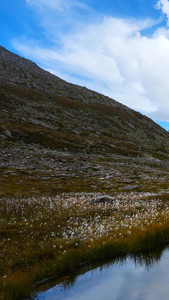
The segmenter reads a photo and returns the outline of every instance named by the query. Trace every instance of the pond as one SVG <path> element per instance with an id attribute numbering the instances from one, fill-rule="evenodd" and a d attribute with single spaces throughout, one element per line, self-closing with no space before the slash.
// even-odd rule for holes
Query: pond
<path id="1" fill-rule="evenodd" d="M 74 274 L 63 278 L 58 282 L 49 282 L 45 285 L 39 286 L 39 291 L 33 299 L 44 300 L 104 300 L 102 299 L 111 300 L 160 300 L 164 300 L 169 299 L 169 247 L 146 255 L 130 256 L 115 261 L 95 268 L 89 271 L 83 269 L 83 274 Z"/>

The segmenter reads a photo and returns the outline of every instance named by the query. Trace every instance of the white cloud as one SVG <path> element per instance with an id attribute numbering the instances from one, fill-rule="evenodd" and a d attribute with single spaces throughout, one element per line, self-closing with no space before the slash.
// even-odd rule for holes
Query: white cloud
<path id="1" fill-rule="evenodd" d="M 169 1 L 167 0 L 159 0 L 156 5 L 156 8 L 162 10 L 163 13 L 166 14 L 168 21 L 167 25 L 168 24 L 169 27 Z"/>
<path id="2" fill-rule="evenodd" d="M 169 30 L 165 27 L 159 27 L 153 32 L 152 36 L 147 37 L 142 34 L 143 30 L 153 27 L 156 22 L 150 19 L 142 20 L 131 20 L 108 17 L 100 18 L 99 22 L 95 22 L 77 27 L 73 32 L 66 32 L 60 36 L 58 48 L 58 31 L 55 32 L 55 18 L 51 17 L 50 24 L 46 22 L 43 26 L 49 35 L 52 33 L 52 47 L 41 47 L 38 41 L 22 40 L 14 41 L 15 48 L 22 54 L 35 61 L 40 65 L 66 80 L 92 89 L 107 95 L 132 108 L 143 112 L 153 118 L 169 121 L 169 86 L 168 82 L 169 74 Z M 164 0 L 158 1 L 157 7 L 167 13 L 169 2 Z M 60 1 L 54 1 L 36 0 L 37 4 L 47 3 L 51 5 L 59 5 Z M 48 19 L 47 10 L 43 16 Z M 36 2 L 33 0 L 26 0 L 30 3 Z M 68 0 L 62 3 L 74 3 Z"/>

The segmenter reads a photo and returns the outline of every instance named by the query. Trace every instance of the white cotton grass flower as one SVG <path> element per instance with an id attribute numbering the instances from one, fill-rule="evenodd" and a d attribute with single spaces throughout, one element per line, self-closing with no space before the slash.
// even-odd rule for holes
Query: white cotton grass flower
<path id="1" fill-rule="evenodd" d="M 70 247 L 78 247 L 83 243 L 89 248 L 93 246 L 96 241 L 102 241 L 108 239 L 122 239 L 124 235 L 131 235 L 135 231 L 140 232 L 149 226 L 153 226 L 154 223 L 162 224 L 165 220 L 169 219 L 169 204 L 167 200 L 163 200 L 161 196 L 165 195 L 166 191 L 161 191 L 157 193 L 138 192 L 114 193 L 113 197 L 115 199 L 112 203 L 102 204 L 91 204 L 89 201 L 102 195 L 99 193 L 79 193 L 73 194 L 71 193 L 59 195 L 55 197 L 47 197 L 16 198 L 1 201 L 1 209 L 3 213 L 3 220 L 6 218 L 8 226 L 16 232 L 18 240 L 12 235 L 7 235 L 1 240 L 2 248 L 2 255 L 5 256 L 9 249 L 15 249 L 15 253 L 20 253 L 21 247 L 24 251 L 26 247 L 32 250 L 36 242 L 40 248 L 54 248 L 58 249 L 58 253 L 62 253 Z"/>

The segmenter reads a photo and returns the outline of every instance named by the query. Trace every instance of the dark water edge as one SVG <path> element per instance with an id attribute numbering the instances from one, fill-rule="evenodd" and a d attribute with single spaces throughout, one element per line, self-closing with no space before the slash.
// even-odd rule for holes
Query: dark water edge
<path id="1" fill-rule="evenodd" d="M 126 257 L 116 259 L 101 266 L 94 266 L 91 271 L 92 266 L 88 266 L 81 269 L 80 271 L 56 280 L 46 282 L 38 287 L 32 299 L 37 300 L 91 300 L 100 300 L 104 299 L 109 300 L 157 300 L 164 300 L 169 299 L 169 248 L 168 246 L 146 254 L 130 255 Z"/>

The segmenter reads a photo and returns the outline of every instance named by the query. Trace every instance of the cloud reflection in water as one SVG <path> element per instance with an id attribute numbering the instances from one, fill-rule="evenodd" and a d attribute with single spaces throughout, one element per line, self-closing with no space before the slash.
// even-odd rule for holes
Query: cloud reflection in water
<path id="1" fill-rule="evenodd" d="M 76 277 L 75 282 L 72 278 L 72 284 L 60 284 L 38 295 L 38 300 L 46 299 L 47 300 L 87 300 L 130 300 L 167 300 L 169 293 L 169 250 L 167 249 L 163 252 L 162 250 L 144 257 L 143 256 L 132 258 L 129 257 L 122 262 L 118 262 L 102 267 L 97 268 L 82 275 Z"/>

